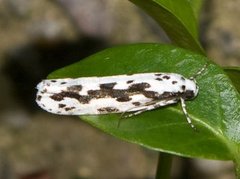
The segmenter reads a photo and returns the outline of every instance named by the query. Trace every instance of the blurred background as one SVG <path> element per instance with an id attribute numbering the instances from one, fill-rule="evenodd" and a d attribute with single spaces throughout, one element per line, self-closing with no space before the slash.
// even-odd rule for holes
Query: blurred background
<path id="1" fill-rule="evenodd" d="M 128 1 L 116 0 L 30 0 L 0 0 L 0 179 L 42 179 L 71 178 L 154 178 L 157 161 L 157 152 L 147 150 L 136 145 L 121 141 L 98 130 L 81 121 L 78 117 L 60 116 L 50 114 L 40 109 L 35 102 L 35 86 L 51 72 L 57 69 L 78 61 L 83 58 L 103 49 L 114 45 L 139 42 L 170 42 L 165 34 L 152 19 L 134 5 Z M 209 56 L 218 64 L 224 66 L 240 66 L 240 28 L 239 24 L 240 10 L 240 1 L 234 0 L 211 0 L 205 2 L 201 16 L 200 39 Z M 225 162 L 205 160 L 193 160 L 181 158 L 175 158 L 173 169 L 173 178 L 189 178 L 230 179 L 234 178 L 233 166 L 231 162 Z"/>

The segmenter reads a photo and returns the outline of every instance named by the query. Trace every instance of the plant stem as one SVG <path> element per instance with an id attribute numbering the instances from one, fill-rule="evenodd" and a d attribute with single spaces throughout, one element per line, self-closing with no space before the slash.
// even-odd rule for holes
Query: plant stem
<path id="1" fill-rule="evenodd" d="M 172 155 L 170 154 L 159 152 L 158 163 L 157 167 L 156 176 L 155 178 L 158 179 L 168 179 L 170 178 L 171 170 L 172 159 Z"/>

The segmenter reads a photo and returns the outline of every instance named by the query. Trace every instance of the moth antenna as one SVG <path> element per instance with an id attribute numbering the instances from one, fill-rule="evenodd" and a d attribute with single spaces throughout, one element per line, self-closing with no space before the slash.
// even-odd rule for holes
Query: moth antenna
<path id="1" fill-rule="evenodd" d="M 197 77 L 203 73 L 206 69 L 208 67 L 209 63 L 206 63 L 200 70 L 191 77 L 190 78 L 191 80 L 195 80 L 196 78 Z"/>
<path id="2" fill-rule="evenodd" d="M 181 104 L 182 109 L 185 116 L 189 125 L 195 130 L 196 130 L 196 128 L 193 124 L 190 117 L 189 116 L 188 111 L 187 113 L 185 101 L 183 98 L 180 98 Z"/>

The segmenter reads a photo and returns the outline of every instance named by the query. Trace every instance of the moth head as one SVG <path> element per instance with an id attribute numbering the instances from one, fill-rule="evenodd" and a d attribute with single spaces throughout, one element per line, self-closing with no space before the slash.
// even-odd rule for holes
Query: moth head
<path id="1" fill-rule="evenodd" d="M 196 97 L 198 93 L 198 87 L 195 80 L 193 79 L 188 80 L 187 78 L 186 83 L 187 84 L 182 86 L 183 94 L 183 99 L 188 100 L 192 99 Z"/>

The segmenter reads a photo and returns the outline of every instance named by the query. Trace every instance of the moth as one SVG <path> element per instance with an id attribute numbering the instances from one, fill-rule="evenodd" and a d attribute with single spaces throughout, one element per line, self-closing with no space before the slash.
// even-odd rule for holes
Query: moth
<path id="1" fill-rule="evenodd" d="M 198 87 L 193 76 L 190 80 L 179 74 L 173 73 L 161 73 L 157 72 L 155 73 L 141 73 L 129 75 L 119 75 L 99 77 L 91 77 L 69 78 L 44 80 L 37 85 L 37 90 L 36 101 L 39 106 L 45 110 L 51 113 L 65 115 L 93 115 L 115 113 L 122 113 L 125 117 L 129 117 L 140 114 L 140 113 L 158 108 L 164 106 L 180 102 L 184 113 L 189 124 L 194 128 L 186 109 L 185 100 L 192 100 L 198 95 Z M 200 74 L 203 70 L 203 69 L 197 73 Z"/>

